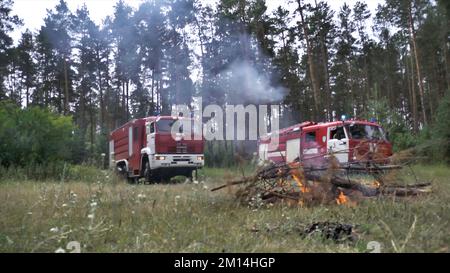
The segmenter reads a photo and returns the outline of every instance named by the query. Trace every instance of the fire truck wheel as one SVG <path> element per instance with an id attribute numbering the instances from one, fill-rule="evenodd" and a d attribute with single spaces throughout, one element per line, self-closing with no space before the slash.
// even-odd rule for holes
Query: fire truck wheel
<path id="1" fill-rule="evenodd" d="M 197 181 L 198 179 L 198 169 L 196 168 L 193 172 L 193 179 Z"/>
<path id="2" fill-rule="evenodd" d="M 152 179 L 152 175 L 149 161 L 148 160 L 145 164 L 144 174 L 145 182 L 150 183 Z"/>
<path id="3" fill-rule="evenodd" d="M 195 169 L 190 171 L 189 170 L 188 176 L 187 176 L 190 182 L 193 182 L 194 180 L 198 180 L 197 170 Z"/>
<path id="4" fill-rule="evenodd" d="M 138 180 L 136 179 L 138 178 L 132 177 L 127 177 L 127 180 L 129 184 L 136 184 Z"/>
<path id="5" fill-rule="evenodd" d="M 125 166 L 121 163 L 119 163 L 116 167 L 115 172 L 118 177 L 121 177 L 126 180 L 128 179 L 128 175 L 125 169 Z"/>

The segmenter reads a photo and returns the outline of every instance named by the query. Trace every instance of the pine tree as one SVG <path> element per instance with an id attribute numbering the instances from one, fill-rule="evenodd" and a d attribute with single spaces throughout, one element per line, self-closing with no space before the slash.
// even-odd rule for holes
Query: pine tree
<path id="1" fill-rule="evenodd" d="M 297 11 L 299 14 L 301 19 L 298 23 L 298 27 L 301 33 L 306 45 L 306 51 L 308 67 L 309 78 L 311 82 L 314 106 L 313 116 L 315 120 L 320 120 L 322 116 L 322 104 L 320 88 L 318 76 L 317 64 L 314 57 L 314 52 L 311 36 L 310 28 L 308 19 L 305 12 L 308 6 L 303 4 L 302 0 L 297 0 L 298 8 L 297 6 Z"/>
<path id="2" fill-rule="evenodd" d="M 38 35 L 38 51 L 40 51 L 42 64 L 46 69 L 41 71 L 42 85 L 41 87 L 44 94 L 44 104 L 53 106 L 60 113 L 68 114 L 71 112 L 70 103 L 73 102 L 73 74 L 71 57 L 72 55 L 72 37 L 70 31 L 73 16 L 68 8 L 67 4 L 64 0 L 60 0 L 54 11 L 49 9 L 47 16 L 44 20 L 44 25 L 41 29 Z"/>
<path id="3" fill-rule="evenodd" d="M 30 100 L 34 89 L 36 85 L 36 79 L 35 75 L 37 71 L 36 64 L 33 57 L 35 48 L 34 49 L 34 44 L 33 37 L 32 33 L 27 29 L 22 35 L 22 36 L 17 47 L 17 56 L 20 74 L 21 82 L 21 89 L 24 90 L 25 98 L 25 105 L 26 107 L 30 105 Z"/>
<path id="4" fill-rule="evenodd" d="M 325 120 L 333 120 L 332 111 L 332 97 L 331 88 L 330 69 L 331 65 L 329 61 L 332 57 L 332 53 L 329 49 L 333 47 L 336 34 L 336 27 L 333 21 L 334 13 L 328 4 L 323 2 L 316 3 L 315 6 L 309 6 L 308 10 L 311 14 L 310 17 L 310 25 L 311 39 L 314 61 L 317 65 L 318 74 L 317 75 L 321 91 L 322 108 L 326 111 Z"/>
<path id="5" fill-rule="evenodd" d="M 424 6 L 426 2 L 423 0 L 387 0 L 385 4 L 382 8 L 386 15 L 386 20 L 388 20 L 402 31 L 404 31 L 408 33 L 410 40 L 410 50 L 414 63 L 415 78 L 417 82 L 420 105 L 422 116 L 422 121 L 425 126 L 428 122 L 427 111 L 425 104 L 425 94 L 420 55 L 417 40 L 417 32 L 416 30 L 418 22 L 423 14 Z"/>
<path id="6" fill-rule="evenodd" d="M 14 30 L 14 28 L 22 24 L 21 20 L 15 15 L 11 15 L 12 8 L 13 4 L 13 0 L 2 0 L 0 3 L 0 100 L 5 99 L 6 97 L 6 91 L 4 83 L 5 79 L 9 73 L 7 67 L 9 63 L 12 58 L 12 52 L 9 50 L 13 42 L 12 38 L 8 34 Z"/>
<path id="7" fill-rule="evenodd" d="M 333 60 L 334 65 L 332 69 L 333 78 L 335 78 L 333 87 L 334 91 L 334 103 L 333 107 L 336 112 L 336 116 L 339 117 L 343 114 L 354 116 L 354 106 L 353 104 L 355 96 L 355 89 L 354 91 L 355 82 L 352 69 L 353 69 L 355 46 L 356 39 L 352 36 L 356 29 L 355 24 L 351 17 L 351 8 L 345 3 L 341 8 L 338 14 L 338 29 L 336 47 L 336 54 Z"/>
<path id="8" fill-rule="evenodd" d="M 98 28 L 90 18 L 86 5 L 77 10 L 73 18 L 72 31 L 75 38 L 73 43 L 77 53 L 75 55 L 76 59 L 75 66 L 77 72 L 75 76 L 77 88 L 76 87 L 75 120 L 79 126 L 81 141 L 85 144 L 85 138 L 88 139 L 89 156 L 83 155 L 83 157 L 92 158 L 94 151 L 95 139 L 95 135 L 97 124 L 97 116 L 98 94 L 99 87 L 97 78 L 98 74 L 97 51 L 96 53 L 95 37 L 98 32 Z M 84 147 L 79 147 L 82 154 L 85 152 Z"/>
<path id="9" fill-rule="evenodd" d="M 110 23 L 111 38 L 114 40 L 114 77 L 115 91 L 117 99 L 122 104 L 116 106 L 114 119 L 116 127 L 124 123 L 129 120 L 130 114 L 129 108 L 130 90 L 132 67 L 136 62 L 136 44 L 135 40 L 136 36 L 136 30 L 132 22 L 132 10 L 123 0 L 119 0 L 115 6 L 114 16 Z"/>

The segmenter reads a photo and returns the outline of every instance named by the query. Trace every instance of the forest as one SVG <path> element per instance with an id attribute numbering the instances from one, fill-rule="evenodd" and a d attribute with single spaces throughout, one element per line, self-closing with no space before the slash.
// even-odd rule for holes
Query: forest
<path id="1" fill-rule="evenodd" d="M 20 18 L 17 3 L 30 5 L 32 12 L 49 5 L 50 1 L 0 0 L 0 253 L 22 252 L 79 253 L 173 253 L 177 260 L 184 255 L 246 253 L 272 253 L 248 257 L 269 257 L 275 253 L 449 253 L 450 246 L 450 0 L 378 0 L 377 8 L 369 1 L 299 0 L 136 0 L 89 0 L 75 8 L 70 0 L 52 0 L 41 24 L 27 25 L 29 18 Z M 225 110 L 228 106 L 276 106 L 280 112 L 267 114 L 262 120 L 272 126 L 272 117 L 278 117 L 280 128 L 292 127 L 269 137 L 280 141 L 279 149 L 275 151 L 265 137 L 261 138 L 257 149 L 239 140 L 196 140 L 188 152 L 184 127 L 172 138 L 168 128 L 174 124 L 172 117 L 158 118 L 152 116 L 175 115 L 179 105 L 189 106 L 187 113 L 196 113 L 200 101 L 202 109 L 214 104 Z M 170 256 L 157 256 L 151 264 L 174 270 Z M 89 5 L 94 2 L 113 7 L 109 15 L 100 20 L 101 11 Z M 301 121 L 326 122 L 343 120 L 343 116 L 354 121 L 293 126 Z M 277 255 L 277 263 L 285 265 L 288 259 Z M 127 122 L 144 117 L 150 118 L 121 126 Z M 298 265 L 298 256 L 291 256 L 294 267 Z M 208 130 L 209 119 L 203 115 L 203 123 Z M 367 121 L 375 120 L 384 130 Z"/>
<path id="2" fill-rule="evenodd" d="M 24 22 L 12 12 L 13 0 L 2 0 L 0 7 L 0 165 L 25 165 L 30 162 L 42 163 L 51 160 L 68 160 L 75 164 L 97 162 L 99 155 L 108 153 L 108 136 L 113 129 L 134 118 L 170 114 L 174 104 L 191 105 L 194 97 L 202 97 L 202 104 L 216 104 L 222 106 L 230 104 L 276 104 L 280 106 L 280 126 L 284 127 L 303 121 L 332 121 L 346 115 L 353 118 L 376 118 L 387 130 L 396 150 L 415 148 L 418 155 L 440 161 L 450 161 L 450 2 L 443 0 L 385 0 L 373 13 L 363 1 L 351 6 L 342 1 L 339 10 L 333 10 L 327 1 L 291 1 L 269 12 L 265 0 L 220 0 L 215 4 L 206 4 L 199 0 L 147 0 L 134 9 L 122 0 L 116 2 L 113 13 L 100 24 L 93 23 L 86 5 L 72 12 L 64 0 L 48 11 L 43 24 L 37 31 L 26 30 L 15 44 L 10 34 Z M 216 142 L 207 144 L 206 163 L 215 166 L 229 166 L 235 163 L 236 145 Z M 66 136 L 49 138 L 47 143 L 35 143 L 31 152 L 23 149 L 44 133 L 55 130 Z"/>

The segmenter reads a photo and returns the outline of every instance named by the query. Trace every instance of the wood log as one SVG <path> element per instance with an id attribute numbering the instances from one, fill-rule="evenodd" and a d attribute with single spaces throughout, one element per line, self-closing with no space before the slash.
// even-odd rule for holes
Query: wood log
<path id="1" fill-rule="evenodd" d="M 412 185 L 389 185 L 378 188 L 369 186 L 348 178 L 341 177 L 334 174 L 325 175 L 321 175 L 314 173 L 310 170 L 303 170 L 304 175 L 307 180 L 325 183 L 330 183 L 335 187 L 361 192 L 364 197 L 373 197 L 381 195 L 409 196 L 418 195 L 424 193 L 430 192 L 430 189 L 425 189 L 431 185 L 431 183 L 420 183 Z M 285 179 L 291 176 L 291 170 L 299 168 L 294 165 L 282 163 L 280 164 L 273 164 L 258 171 L 256 175 L 238 180 L 231 181 L 224 185 L 212 189 L 211 191 L 216 191 L 230 186 L 251 183 L 257 183 L 260 181 L 269 181 L 275 179 L 283 178 Z M 274 191 L 266 191 L 269 197 L 290 198 L 295 199 L 293 197 L 278 193 Z M 247 188 L 254 186 L 250 184 Z"/>
<path id="2" fill-rule="evenodd" d="M 334 185 L 334 186 L 361 192 L 364 196 L 370 197 L 371 196 L 375 196 L 379 194 L 379 190 L 376 188 L 370 187 L 350 179 L 340 178 L 342 177 L 334 176 L 329 178 L 322 176 L 310 174 L 306 173 L 308 174 L 305 174 L 306 179 L 310 180 L 323 182 L 327 183 L 328 182 Z"/>
<path id="3" fill-rule="evenodd" d="M 210 190 L 213 191 L 211 192 L 216 191 L 230 186 L 243 184 L 251 182 L 251 181 L 255 181 L 255 177 L 250 177 L 248 178 L 244 178 L 240 180 L 231 181 L 226 184 L 219 186 Z"/>

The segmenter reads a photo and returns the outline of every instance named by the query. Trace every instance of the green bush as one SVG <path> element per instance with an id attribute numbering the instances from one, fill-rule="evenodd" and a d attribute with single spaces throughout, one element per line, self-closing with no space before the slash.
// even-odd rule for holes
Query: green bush
<path id="1" fill-rule="evenodd" d="M 413 134 L 411 126 L 397 111 L 390 109 L 385 99 L 369 102 L 369 108 L 365 116 L 366 118 L 375 117 L 388 133 L 395 152 L 413 148 L 415 155 L 426 158 L 426 163 L 430 160 L 450 163 L 450 92 L 447 92 L 446 96 L 442 99 L 436 112 L 435 118 L 430 126 L 422 128 L 417 134 Z"/>
<path id="2" fill-rule="evenodd" d="M 205 165 L 208 167 L 232 167 L 237 165 L 235 157 L 235 153 L 234 146 L 232 141 L 208 141 L 205 145 L 204 156 L 205 154 Z"/>
<path id="3" fill-rule="evenodd" d="M 105 176 L 102 172 L 106 172 L 99 169 L 95 167 L 87 165 L 69 165 L 66 172 L 64 174 L 64 179 L 67 180 L 82 181 L 91 182 L 95 182 L 99 180 L 101 180 L 106 177 Z"/>
<path id="4" fill-rule="evenodd" d="M 433 130 L 429 133 L 434 145 L 432 149 L 433 154 L 436 159 L 450 163 L 450 89 L 441 101 L 439 105 L 436 113 L 436 117 L 432 127 Z"/>
<path id="5" fill-rule="evenodd" d="M 71 160 L 71 150 L 73 146 L 73 133 L 75 130 L 71 117 L 59 115 L 40 108 L 34 107 L 23 109 L 9 103 L 3 102 L 0 105 L 0 165 L 5 167 L 12 166 L 22 167 L 33 165 L 47 165 L 54 162 Z"/>
<path id="6" fill-rule="evenodd" d="M 366 119 L 375 118 L 383 127 L 388 134 L 390 142 L 393 144 L 394 151 L 399 151 L 413 147 L 417 145 L 417 137 L 411 134 L 411 126 L 404 119 L 399 112 L 391 109 L 390 108 L 386 99 L 370 100 L 368 104 L 368 109 L 364 116 Z"/>
<path id="7" fill-rule="evenodd" d="M 61 181 L 71 181 L 94 182 L 106 180 L 109 171 L 99 169 L 95 167 L 86 165 L 74 165 L 62 162 L 51 162 L 46 164 L 30 164 L 22 167 L 18 166 L 10 166 L 8 167 L 0 166 L 0 180 L 11 180 L 24 181 L 33 180 L 44 181 L 48 180 Z"/>

